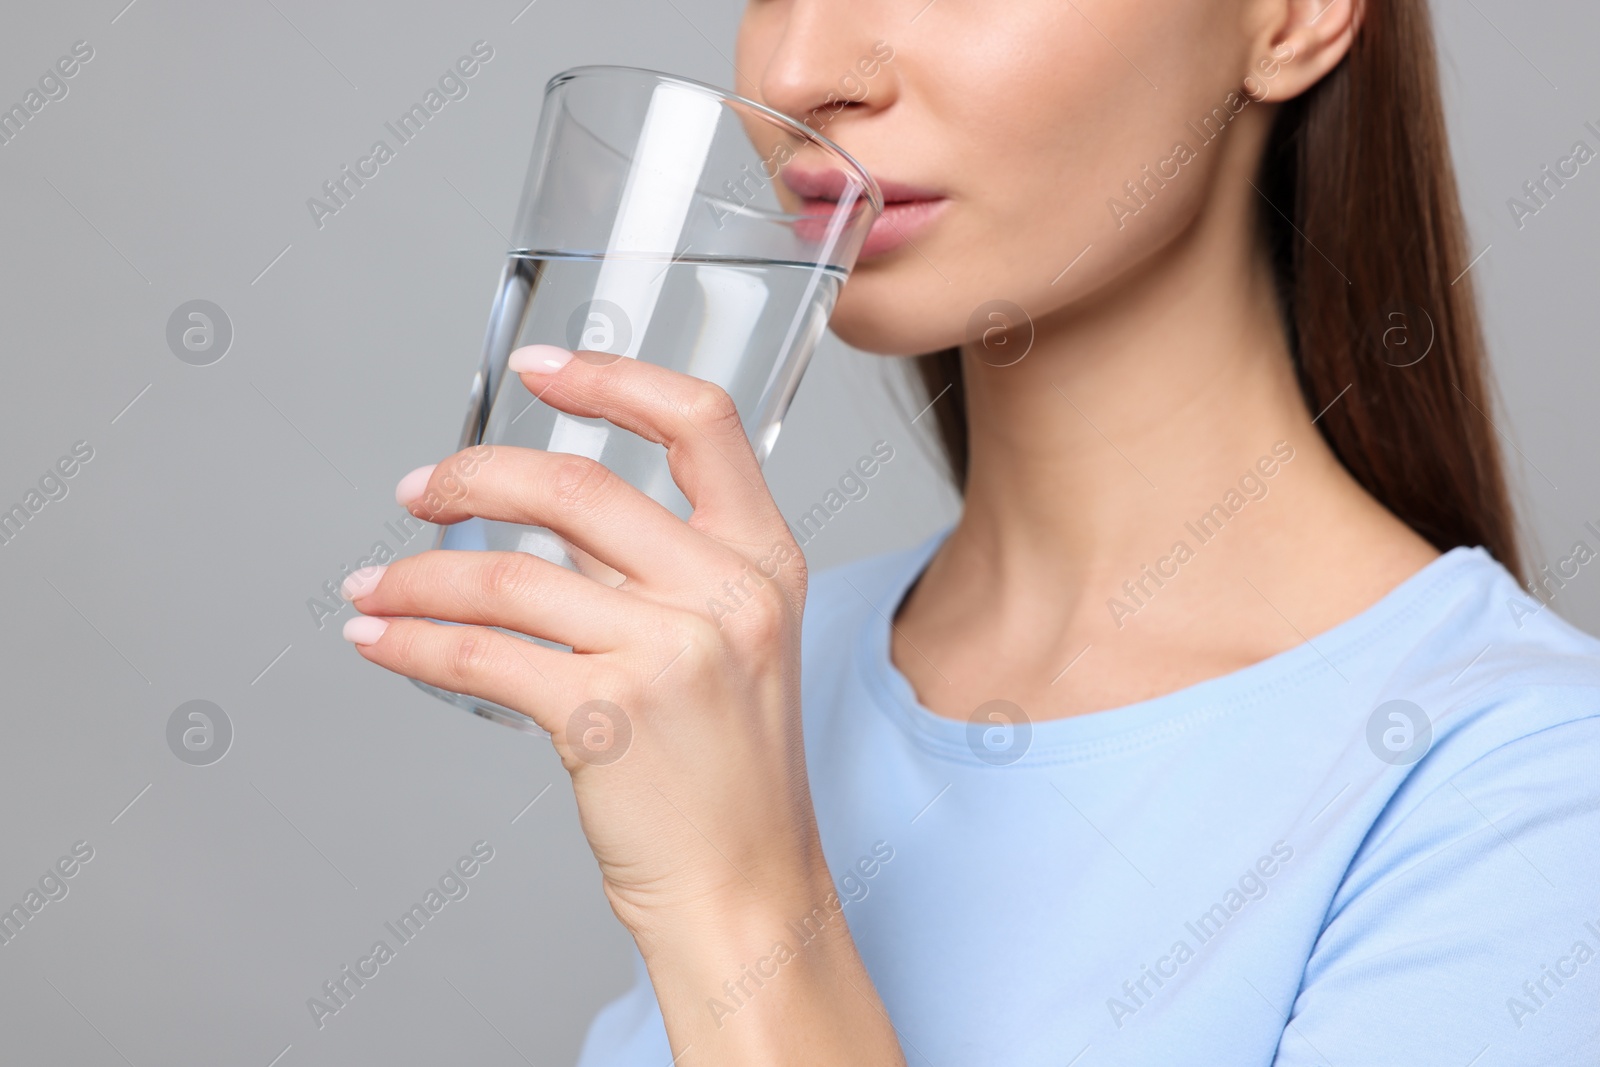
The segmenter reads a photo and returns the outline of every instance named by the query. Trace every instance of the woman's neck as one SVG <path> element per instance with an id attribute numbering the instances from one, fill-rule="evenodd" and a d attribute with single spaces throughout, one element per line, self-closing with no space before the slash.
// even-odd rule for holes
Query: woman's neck
<path id="1" fill-rule="evenodd" d="M 1118 280 L 1115 293 L 1036 323 L 1033 347 L 1021 361 L 1004 367 L 985 364 L 981 347 L 963 351 L 970 456 L 964 513 L 897 620 L 896 658 L 930 708 L 962 718 L 984 700 L 1005 697 L 1048 717 L 1118 706 L 1215 676 L 1291 647 L 1368 606 L 1438 554 L 1358 488 L 1321 437 L 1297 387 L 1266 261 L 1248 245 L 1249 221 L 1215 210 L 1135 278 Z M 1051 678 L 1083 648 L 1090 648 L 1067 677 Z M 1248 212 L 1254 205 L 1243 197 L 1229 199 L 1232 212 Z"/>

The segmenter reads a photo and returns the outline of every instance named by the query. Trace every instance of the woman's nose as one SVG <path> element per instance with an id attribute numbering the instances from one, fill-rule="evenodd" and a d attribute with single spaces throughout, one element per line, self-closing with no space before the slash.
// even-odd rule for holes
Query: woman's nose
<path id="1" fill-rule="evenodd" d="M 761 102 L 818 130 L 848 109 L 881 108 L 892 95 L 892 83 L 882 58 L 887 52 L 882 34 L 873 33 L 874 21 L 859 0 L 791 0 L 782 34 L 758 79 Z"/>

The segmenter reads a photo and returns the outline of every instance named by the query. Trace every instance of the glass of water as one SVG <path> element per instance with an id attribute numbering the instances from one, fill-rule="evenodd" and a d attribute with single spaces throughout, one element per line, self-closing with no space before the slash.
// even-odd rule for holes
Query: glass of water
<path id="1" fill-rule="evenodd" d="M 688 79 L 630 67 L 586 66 L 565 71 L 548 82 L 528 174 L 459 445 L 506 445 L 585 455 L 598 461 L 684 519 L 692 509 L 671 479 L 663 448 L 599 419 L 574 417 L 542 403 L 505 369 L 516 348 L 538 343 L 648 361 L 719 384 L 733 397 L 760 462 L 769 455 L 794 392 L 865 238 L 882 210 L 880 190 L 859 162 L 801 122 L 731 93 Z M 440 530 L 440 548 L 523 551 L 603 579 L 605 569 L 551 530 L 473 517 Z M 492 702 L 418 683 L 423 689 L 475 713 L 529 732 L 543 733 L 529 718 Z"/>

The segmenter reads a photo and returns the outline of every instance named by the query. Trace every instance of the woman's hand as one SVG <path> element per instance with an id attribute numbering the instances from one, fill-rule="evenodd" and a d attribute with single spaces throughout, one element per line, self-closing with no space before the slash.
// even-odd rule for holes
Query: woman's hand
<path id="1" fill-rule="evenodd" d="M 572 779 L 582 822 L 613 910 L 634 936 L 650 970 L 676 1055 L 693 1044 L 699 1062 L 901 1063 L 898 1044 L 844 927 L 820 847 L 804 764 L 799 703 L 799 634 L 807 580 L 803 557 L 769 494 L 733 403 L 723 389 L 641 361 L 534 345 L 513 354 L 511 366 L 543 401 L 573 415 L 598 417 L 665 446 L 672 476 L 695 510 L 687 523 L 586 457 L 499 446 L 470 450 L 407 476 L 397 494 L 414 514 L 445 525 L 471 516 L 548 527 L 593 559 L 582 575 L 526 553 L 432 551 L 352 575 L 345 588 L 361 613 L 345 630 L 369 661 L 439 687 L 484 698 L 527 715 L 549 733 Z M 829 918 L 819 935 L 802 943 L 789 924 L 820 910 Z M 774 975 L 755 985 L 742 978 L 781 944 L 789 957 L 759 968 Z M 573 646 L 568 654 L 490 629 L 499 627 Z M 595 580 L 600 571 L 621 575 L 620 584 Z"/>

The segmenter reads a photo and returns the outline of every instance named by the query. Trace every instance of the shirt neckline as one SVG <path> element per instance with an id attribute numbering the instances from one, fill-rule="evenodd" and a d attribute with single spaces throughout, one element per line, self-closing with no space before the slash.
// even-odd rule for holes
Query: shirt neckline
<path id="1" fill-rule="evenodd" d="M 1315 680 L 1360 694 L 1358 677 L 1339 669 L 1440 599 L 1440 594 L 1483 566 L 1499 566 L 1484 548 L 1459 546 L 1446 551 L 1394 587 L 1372 605 L 1314 638 L 1247 666 L 1168 693 L 1115 708 L 1068 717 L 1032 721 L 1026 752 L 1011 767 L 1082 763 L 1140 750 L 1179 738 L 1233 712 L 1246 709 Z M 912 686 L 890 657 L 891 623 L 909 590 L 954 528 L 953 523 L 903 553 L 880 594 L 884 605 L 866 613 L 857 640 L 856 669 L 879 706 L 926 751 L 977 767 L 995 766 L 976 752 L 971 737 L 984 727 L 944 716 L 922 705 Z"/>

